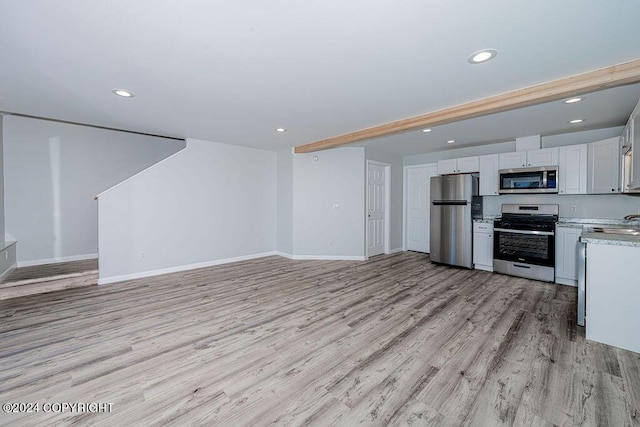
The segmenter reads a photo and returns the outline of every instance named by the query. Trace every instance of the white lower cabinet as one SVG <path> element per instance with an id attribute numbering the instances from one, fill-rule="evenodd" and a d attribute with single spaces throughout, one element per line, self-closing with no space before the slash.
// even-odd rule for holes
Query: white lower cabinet
<path id="1" fill-rule="evenodd" d="M 564 227 L 560 225 L 556 226 L 555 240 L 555 283 L 574 286 L 577 286 L 577 272 L 578 242 L 582 231 L 582 227 Z"/>
<path id="2" fill-rule="evenodd" d="M 473 228 L 473 256 L 474 268 L 487 271 L 493 271 L 493 224 L 479 221 L 474 221 Z"/>
<path id="3" fill-rule="evenodd" d="M 640 341 L 639 337 L 640 323 L 640 312 L 637 307 L 640 299 L 640 286 L 638 286 L 638 277 L 640 277 L 640 247 L 587 243 L 586 280 L 586 328 L 585 332 L 587 340 L 592 340 L 635 352 L 640 352 Z"/>

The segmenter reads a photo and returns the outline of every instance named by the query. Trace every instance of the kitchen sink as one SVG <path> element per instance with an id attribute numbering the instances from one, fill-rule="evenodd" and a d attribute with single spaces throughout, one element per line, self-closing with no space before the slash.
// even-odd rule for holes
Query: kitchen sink
<path id="1" fill-rule="evenodd" d="M 593 227 L 592 231 L 598 233 L 612 234 L 623 235 L 636 236 L 640 236 L 640 229 L 626 228 L 619 228 L 597 227 Z"/>

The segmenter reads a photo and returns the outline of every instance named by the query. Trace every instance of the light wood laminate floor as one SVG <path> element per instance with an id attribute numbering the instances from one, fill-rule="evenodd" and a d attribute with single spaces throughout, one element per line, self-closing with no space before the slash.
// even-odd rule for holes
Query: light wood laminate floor
<path id="1" fill-rule="evenodd" d="M 41 279 L 64 275 L 68 275 L 72 274 L 98 270 L 98 259 L 88 259 L 90 260 L 71 261 L 58 263 L 24 267 L 17 268 L 11 272 L 3 282 L 7 284 L 10 282 Z"/>
<path id="2" fill-rule="evenodd" d="M 576 289 L 474 270 L 455 269 L 431 264 L 426 255 L 411 252 L 376 257 L 364 262 L 330 261 L 291 261 L 277 256 L 111 285 L 73 289 L 0 302 L 0 402 L 99 402 L 112 404 L 111 413 L 74 413 L 0 414 L 0 424 L 41 425 L 73 423 L 107 425 L 397 425 L 550 425 L 620 426 L 640 424 L 640 358 L 638 354 L 586 341 L 583 330 L 575 326 Z"/>

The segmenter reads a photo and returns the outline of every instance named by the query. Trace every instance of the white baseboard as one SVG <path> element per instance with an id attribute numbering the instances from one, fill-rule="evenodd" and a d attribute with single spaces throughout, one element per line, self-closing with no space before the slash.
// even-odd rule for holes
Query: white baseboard
<path id="1" fill-rule="evenodd" d="M 359 261 L 364 261 L 368 258 L 364 256 L 345 256 L 323 255 L 291 255 L 291 259 L 296 260 L 336 260 Z"/>
<path id="2" fill-rule="evenodd" d="M 166 268 L 124 275 L 115 276 L 98 279 L 98 285 L 102 285 L 129 280 L 137 279 L 178 272 L 224 264 L 235 262 L 248 260 L 270 256 L 279 255 L 279 253 L 275 251 L 266 252 L 230 258 L 229 258 L 190 264 Z"/>
<path id="3" fill-rule="evenodd" d="M 276 254 L 282 257 L 288 258 L 289 259 L 293 259 L 293 255 L 289 253 L 278 251 L 276 251 Z"/>
<path id="4" fill-rule="evenodd" d="M 76 255 L 77 256 L 60 257 L 47 259 L 43 259 L 27 261 L 17 261 L 17 267 L 26 267 L 65 262 L 85 260 L 98 258 L 97 252 L 92 254 Z"/>
<path id="5" fill-rule="evenodd" d="M 277 251 L 277 255 L 293 260 L 340 260 L 359 261 L 363 261 L 367 259 L 366 257 L 362 256 L 344 256 L 322 255 L 295 255 L 288 253 Z"/>
<path id="6" fill-rule="evenodd" d="M 405 251 L 404 250 L 403 248 L 394 248 L 396 249 L 391 249 L 389 252 L 389 254 L 393 254 L 401 252 Z"/>

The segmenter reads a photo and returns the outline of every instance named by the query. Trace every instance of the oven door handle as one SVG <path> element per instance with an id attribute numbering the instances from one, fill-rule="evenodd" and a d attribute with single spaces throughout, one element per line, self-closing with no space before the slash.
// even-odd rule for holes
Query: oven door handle
<path id="1" fill-rule="evenodd" d="M 494 228 L 494 231 L 498 231 L 508 233 L 520 234 L 531 235 L 552 236 L 556 233 L 553 232 L 538 231 L 530 230 L 518 230 L 510 229 L 498 228 Z"/>

